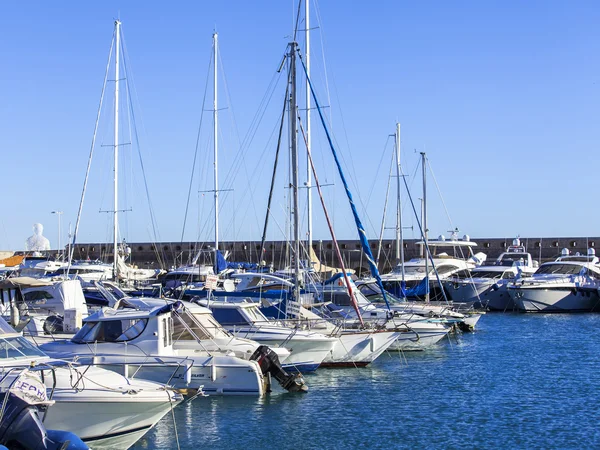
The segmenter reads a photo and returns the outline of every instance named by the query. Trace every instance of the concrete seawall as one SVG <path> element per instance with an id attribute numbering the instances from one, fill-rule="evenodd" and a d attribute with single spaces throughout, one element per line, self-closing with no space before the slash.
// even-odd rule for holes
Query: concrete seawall
<path id="1" fill-rule="evenodd" d="M 169 268 L 188 262 L 201 249 L 205 250 L 199 261 L 212 262 L 212 243 L 172 242 L 162 242 L 160 243 L 127 243 L 132 251 L 131 261 L 140 267 L 158 267 Z M 228 260 L 233 261 L 254 262 L 265 261 L 279 268 L 286 266 L 289 259 L 289 247 L 285 241 L 266 241 L 264 255 L 260 256 L 260 242 L 254 241 L 236 242 L 221 242 L 220 247 L 221 251 L 230 253 Z M 560 256 L 561 249 L 566 248 L 571 252 L 585 254 L 588 248 L 595 248 L 596 244 L 600 244 L 600 237 L 551 237 L 537 238 L 521 238 L 521 242 L 532 255 L 534 259 L 545 262 Z M 75 245 L 74 258 L 81 259 L 100 259 L 108 262 L 112 261 L 112 245 L 108 243 L 84 243 Z M 339 240 L 341 252 L 347 267 L 360 271 L 368 267 L 361 250 L 359 240 Z M 475 253 L 480 252 L 487 254 L 488 261 L 493 260 L 512 243 L 513 238 L 470 238 L 479 245 L 473 249 Z M 384 272 L 390 270 L 396 263 L 396 245 L 394 240 L 382 240 L 381 254 L 378 267 Z M 335 261 L 332 241 L 312 241 L 315 253 L 323 263 L 334 266 L 339 266 Z M 419 256 L 419 247 L 416 240 L 405 240 L 405 260 Z M 373 240 L 370 244 L 374 255 L 377 256 L 378 242 Z M 452 249 L 438 249 L 452 254 Z"/>

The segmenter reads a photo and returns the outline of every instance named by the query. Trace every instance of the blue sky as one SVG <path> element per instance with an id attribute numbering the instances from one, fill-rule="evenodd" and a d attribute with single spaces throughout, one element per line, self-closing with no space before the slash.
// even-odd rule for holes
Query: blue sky
<path id="1" fill-rule="evenodd" d="M 404 2 L 394 1 L 360 2 L 325 1 L 311 3 L 313 77 L 370 237 L 379 234 L 392 148 L 387 136 L 394 132 L 396 120 L 402 124 L 402 160 L 415 199 L 420 197 L 420 179 L 415 173 L 419 151 L 426 151 L 434 175 L 428 174 L 429 230 L 435 236 L 455 227 L 474 237 L 598 236 L 597 180 L 600 134 L 600 6 L 595 2 Z M 223 190 L 221 205 L 221 240 L 260 240 L 276 140 L 276 129 L 285 87 L 284 77 L 269 89 L 291 35 L 295 5 L 292 1 L 240 2 L 24 2 L 1 2 L 0 50 L 3 60 L 0 146 L 3 157 L 4 212 L 0 219 L 0 249 L 21 250 L 34 222 L 42 222 L 54 248 L 57 243 L 57 218 L 49 212 L 62 209 L 62 242 L 66 242 L 68 225 L 75 221 L 115 18 L 121 17 L 127 54 L 130 86 L 135 90 L 134 110 L 151 201 L 161 241 L 180 241 L 211 51 L 213 29 L 219 32 L 222 69 L 220 76 L 220 175 Z M 78 242 L 110 241 L 110 215 L 98 211 L 112 208 L 112 152 L 111 113 L 113 83 L 109 82 Z M 153 240 L 136 145 L 122 146 L 120 208 L 131 209 L 121 220 L 120 235 L 131 242 Z M 212 188 L 211 116 L 205 112 L 184 240 L 211 240 L 213 231 L 210 194 L 198 192 Z M 313 152 L 322 183 L 335 183 L 324 189 L 338 238 L 353 239 L 357 234 L 316 115 L 313 119 Z M 282 159 L 275 189 L 274 216 L 268 239 L 285 239 L 288 173 L 286 157 Z M 330 239 L 316 197 L 315 201 L 315 239 Z M 123 121 L 122 142 L 129 142 L 128 122 Z M 406 225 L 414 224 L 410 210 L 403 208 Z M 272 97 L 264 107 L 259 106 L 266 92 Z M 258 113 L 262 119 L 258 127 L 252 120 Z M 391 214 L 385 226 L 394 225 Z M 303 182 L 306 162 L 301 163 Z"/>

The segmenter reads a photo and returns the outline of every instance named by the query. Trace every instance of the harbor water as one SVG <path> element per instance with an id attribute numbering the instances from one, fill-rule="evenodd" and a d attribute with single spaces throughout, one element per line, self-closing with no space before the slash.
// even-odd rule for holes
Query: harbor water
<path id="1" fill-rule="evenodd" d="M 272 394 L 263 398 L 217 397 L 199 398 L 178 407 L 135 445 L 135 449 L 177 449 L 176 433 L 182 449 L 202 448 L 219 449 L 331 449 L 368 448 L 379 449 L 402 448 L 485 448 L 559 449 L 600 448 L 600 428 L 598 422 L 600 407 L 600 315 L 526 314 L 488 313 L 480 319 L 476 333 L 454 335 L 434 349 L 422 352 L 384 354 L 369 367 L 358 369 L 321 369 L 306 378 L 310 391 L 306 394 Z"/>

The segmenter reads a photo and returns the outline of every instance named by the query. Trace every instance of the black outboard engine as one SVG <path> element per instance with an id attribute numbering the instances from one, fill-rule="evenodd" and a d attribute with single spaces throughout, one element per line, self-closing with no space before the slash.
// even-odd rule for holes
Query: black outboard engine
<path id="1" fill-rule="evenodd" d="M 50 430 L 46 430 L 39 415 L 39 408 L 51 407 L 53 402 L 49 401 L 46 396 L 46 386 L 26 369 L 19 373 L 9 374 L 3 379 L 0 385 L 0 404 L 7 403 L 0 417 L 0 444 L 12 449 L 27 450 L 89 450 L 88 446 L 78 437 L 74 434 L 69 432 Z"/>
<path id="2" fill-rule="evenodd" d="M 46 318 L 43 324 L 43 329 L 45 333 L 51 335 L 63 332 L 63 326 L 64 322 L 63 317 L 55 315 L 56 316 L 50 316 Z"/>
<path id="3" fill-rule="evenodd" d="M 278 381 L 283 388 L 291 392 L 307 392 L 308 388 L 300 374 L 288 374 L 282 367 L 279 361 L 278 355 L 267 346 L 261 344 L 255 351 L 249 359 L 252 360 L 257 361 L 263 374 L 270 374 Z"/>

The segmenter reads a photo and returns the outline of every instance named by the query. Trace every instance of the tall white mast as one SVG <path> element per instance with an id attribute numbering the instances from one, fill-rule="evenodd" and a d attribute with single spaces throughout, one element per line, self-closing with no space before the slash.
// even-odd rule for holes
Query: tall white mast
<path id="1" fill-rule="evenodd" d="M 214 141 L 214 201 L 215 223 L 215 257 L 214 262 L 216 268 L 217 262 L 217 254 L 219 246 L 219 225 L 218 192 L 218 114 L 217 91 L 217 83 L 218 43 L 218 35 L 215 31 L 213 35 L 214 59 L 213 63 L 214 67 L 214 83 L 213 88 L 214 92 L 213 103 Z"/>
<path id="2" fill-rule="evenodd" d="M 310 159 L 311 149 L 311 93 L 309 81 L 310 73 L 310 14 L 309 10 L 310 0 L 305 0 L 305 58 L 307 78 L 306 81 L 306 123 L 305 127 L 306 137 L 307 154 L 309 155 L 307 159 Z M 312 176 L 310 164 L 307 163 L 307 179 L 306 183 L 307 195 L 307 218 L 308 222 L 307 231 L 307 241 L 309 252 L 312 251 L 313 232 L 312 227 Z"/>
<path id="3" fill-rule="evenodd" d="M 427 242 L 428 241 L 427 218 L 426 188 L 426 153 L 421 151 L 422 163 L 422 172 L 423 190 L 422 213 L 422 231 L 424 240 L 423 247 L 423 253 L 425 260 L 425 275 L 428 279 L 429 269 L 429 258 Z M 425 301 L 428 302 L 429 300 L 429 286 L 426 286 L 426 292 Z"/>
<path id="4" fill-rule="evenodd" d="M 114 279 L 117 280 L 118 276 L 118 159 L 119 137 L 119 89 L 120 41 L 120 28 L 121 22 L 118 20 L 115 21 L 116 32 L 115 47 L 115 81 L 114 104 L 114 202 L 113 239 L 113 255 L 114 259 L 113 266 L 113 271 Z"/>
<path id="5" fill-rule="evenodd" d="M 402 175 L 401 164 L 401 155 L 400 132 L 400 123 L 396 123 L 396 165 L 397 187 L 397 206 L 396 229 L 396 254 L 397 264 L 401 264 L 402 277 L 402 281 L 405 281 L 404 260 L 404 254 L 403 231 L 402 224 L 401 201 L 401 179 Z"/>
<path id="6" fill-rule="evenodd" d="M 290 49 L 289 57 L 290 65 L 290 86 L 289 109 L 291 148 L 292 178 L 293 206 L 294 259 L 295 287 L 295 301 L 300 302 L 300 240 L 298 188 L 298 167 L 297 124 L 296 75 L 296 55 L 297 43 L 292 41 L 289 45 Z"/>

